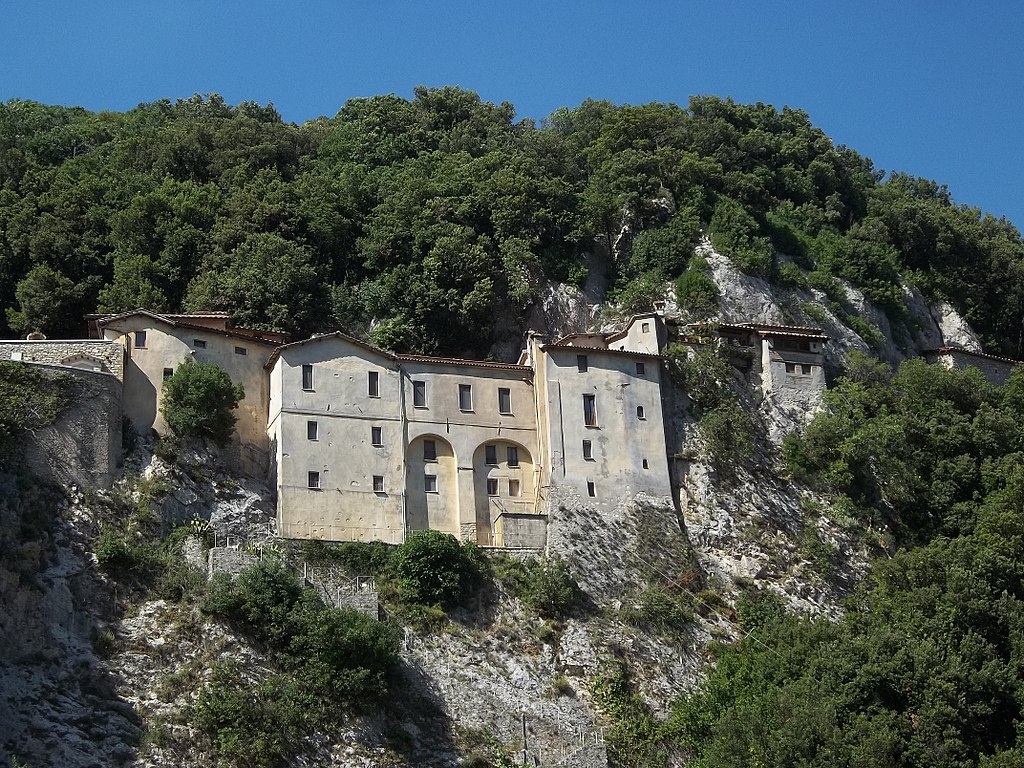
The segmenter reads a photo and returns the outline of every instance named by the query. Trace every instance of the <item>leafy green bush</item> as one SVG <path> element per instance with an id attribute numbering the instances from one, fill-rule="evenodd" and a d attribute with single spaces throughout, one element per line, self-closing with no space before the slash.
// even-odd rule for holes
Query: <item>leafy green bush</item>
<path id="1" fill-rule="evenodd" d="M 42 428 L 52 423 L 70 402 L 74 391 L 74 379 L 66 375 L 49 376 L 30 366 L 20 362 L 0 361 L 0 467 L 13 466 L 17 463 L 13 450 L 17 437 L 27 431 Z"/>
<path id="2" fill-rule="evenodd" d="M 752 275 L 765 276 L 770 273 L 774 259 L 774 251 L 768 238 L 760 236 L 758 223 L 740 203 L 727 197 L 720 197 L 715 206 L 709 227 L 712 242 L 716 250 L 729 258 L 739 270 Z"/>
<path id="3" fill-rule="evenodd" d="M 487 574 L 487 563 L 475 545 L 468 542 L 460 544 L 454 536 L 437 531 L 424 531 L 411 534 L 393 553 L 392 561 L 400 596 L 407 601 L 424 605 L 437 604 L 448 608 L 464 602 L 474 595 L 483 584 Z"/>
<path id="4" fill-rule="evenodd" d="M 624 605 L 621 611 L 623 621 L 644 630 L 672 637 L 680 635 L 694 619 L 693 602 L 692 595 L 684 590 L 675 590 L 671 591 L 660 585 L 649 585 L 637 595 L 635 600 Z"/>
<path id="5" fill-rule="evenodd" d="M 702 416 L 698 429 L 700 439 L 713 466 L 720 472 L 734 466 L 747 464 L 753 454 L 754 449 L 752 420 L 737 402 L 727 400 Z"/>
<path id="6" fill-rule="evenodd" d="M 532 559 L 524 560 L 517 559 L 504 561 L 497 566 L 498 577 L 510 592 L 521 598 L 524 604 L 542 618 L 553 619 L 568 617 L 581 604 L 582 592 L 566 563 L 557 555 L 539 560 Z"/>
<path id="7" fill-rule="evenodd" d="M 179 366 L 170 378 L 164 382 L 161 406 L 161 411 L 169 427 L 177 436 L 207 437 L 222 446 L 230 440 L 236 420 L 233 412 L 244 395 L 243 386 L 233 384 L 227 373 L 215 364 L 189 361 Z"/>
<path id="8" fill-rule="evenodd" d="M 688 268 L 678 279 L 675 284 L 677 303 L 690 319 L 704 319 L 715 314 L 718 307 L 718 289 L 714 280 L 707 272 L 707 263 L 703 258 L 695 257 Z"/>

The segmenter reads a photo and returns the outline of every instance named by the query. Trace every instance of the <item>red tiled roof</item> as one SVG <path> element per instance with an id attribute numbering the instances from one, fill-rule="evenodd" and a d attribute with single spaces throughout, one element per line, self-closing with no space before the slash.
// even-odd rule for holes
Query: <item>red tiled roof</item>
<path id="1" fill-rule="evenodd" d="M 450 365 L 456 365 L 505 369 L 527 371 L 532 371 L 532 367 L 516 364 L 491 361 L 470 360 L 466 359 L 416 355 L 400 354 L 395 357 L 401 361 L 432 363 Z"/>

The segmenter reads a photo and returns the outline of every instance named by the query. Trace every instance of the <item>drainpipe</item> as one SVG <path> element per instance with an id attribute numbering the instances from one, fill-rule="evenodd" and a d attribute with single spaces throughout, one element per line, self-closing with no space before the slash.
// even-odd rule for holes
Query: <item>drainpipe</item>
<path id="1" fill-rule="evenodd" d="M 399 389 L 400 421 L 402 438 L 401 443 L 402 494 L 403 530 L 403 542 L 407 539 L 408 533 L 407 476 L 408 423 L 405 404 L 405 374 L 400 362 L 396 363 L 399 377 Z"/>

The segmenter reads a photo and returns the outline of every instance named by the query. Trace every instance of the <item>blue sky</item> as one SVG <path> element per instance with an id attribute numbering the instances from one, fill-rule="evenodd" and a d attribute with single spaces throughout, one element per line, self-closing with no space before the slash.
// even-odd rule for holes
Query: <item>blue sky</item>
<path id="1" fill-rule="evenodd" d="M 240 100 L 273 101 L 286 120 L 299 121 L 335 113 L 347 98 L 393 92 L 410 98 L 415 85 L 461 85 L 492 101 L 512 101 L 521 116 L 542 118 L 561 105 L 573 106 L 588 97 L 631 103 L 666 100 L 684 104 L 691 94 L 712 94 L 803 109 L 835 140 L 871 157 L 879 168 L 904 171 L 946 183 L 956 199 L 1024 225 L 1024 202 L 1019 193 L 1024 161 L 1019 141 L 1024 121 L 1024 4 L 1013 2 L 953 3 L 946 0 L 842 3 L 826 0 L 663 2 L 539 2 L 419 2 L 392 0 L 274 3 L 263 0 L 111 0 L 96 2 L 0 0 L 4 31 L 0 54 L 0 99 L 21 98 L 95 109 L 126 109 L 144 101 L 218 91 L 232 104 Z"/>

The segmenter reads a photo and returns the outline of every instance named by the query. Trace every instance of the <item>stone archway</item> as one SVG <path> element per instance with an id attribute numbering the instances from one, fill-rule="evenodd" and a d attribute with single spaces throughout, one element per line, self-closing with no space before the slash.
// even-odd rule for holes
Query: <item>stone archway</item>
<path id="1" fill-rule="evenodd" d="M 99 359 L 90 355 L 82 353 L 77 353 L 61 360 L 61 365 L 78 369 L 102 372 L 110 372 L 106 364 Z"/>
<path id="2" fill-rule="evenodd" d="M 484 545 L 495 545 L 499 543 L 495 537 L 495 522 L 503 513 L 527 514 L 536 512 L 536 481 L 533 460 L 529 450 L 522 444 L 504 439 L 496 439 L 480 444 L 473 453 L 474 502 L 476 513 L 477 543 Z"/>
<path id="3" fill-rule="evenodd" d="M 428 530 L 437 530 L 459 536 L 459 515 L 457 465 L 455 454 L 451 444 L 439 435 L 428 434 L 417 437 L 410 442 L 407 450 L 406 491 L 406 524 L 409 531 Z"/>

